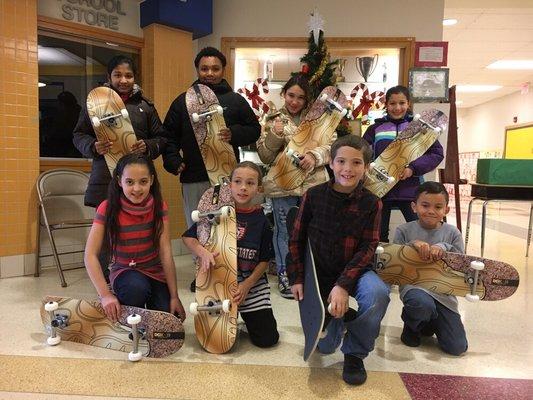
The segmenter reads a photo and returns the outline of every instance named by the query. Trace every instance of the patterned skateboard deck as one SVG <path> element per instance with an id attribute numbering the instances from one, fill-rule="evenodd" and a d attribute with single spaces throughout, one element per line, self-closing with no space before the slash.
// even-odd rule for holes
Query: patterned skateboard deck
<path id="1" fill-rule="evenodd" d="M 238 310 L 237 305 L 231 303 L 229 312 L 225 312 L 220 308 L 223 301 L 232 299 L 232 295 L 237 289 L 237 257 L 236 214 L 229 184 L 222 184 L 208 189 L 202 196 L 198 205 L 198 213 L 213 213 L 204 217 L 200 216 L 197 227 L 198 241 L 210 251 L 220 253 L 215 259 L 216 264 L 206 274 L 197 269 L 195 298 L 198 311 L 194 318 L 196 335 L 202 347 L 209 352 L 219 354 L 228 352 L 232 347 L 236 339 Z M 227 215 L 215 215 L 222 208 L 226 209 Z M 204 306 L 208 306 L 209 310 L 200 310 Z"/>
<path id="2" fill-rule="evenodd" d="M 366 175 L 364 186 L 373 193 L 380 198 L 389 192 L 399 180 L 400 176 L 404 169 L 408 164 L 422 156 L 433 144 L 438 138 L 441 132 L 447 125 L 448 119 L 444 113 L 435 109 L 429 109 L 422 112 L 418 120 L 413 120 L 387 147 L 371 165 Z"/>
<path id="3" fill-rule="evenodd" d="M 186 95 L 186 104 L 193 130 L 212 186 L 222 183 L 224 178 L 229 176 L 237 163 L 233 148 L 230 144 L 219 139 L 218 132 L 222 129 L 226 127 L 222 109 L 215 94 L 207 85 L 197 84 L 187 90 Z M 206 113 L 210 114 L 202 116 Z"/>
<path id="4" fill-rule="evenodd" d="M 87 111 L 95 132 L 98 141 L 110 140 L 113 144 L 110 150 L 104 157 L 111 175 L 111 177 L 118 161 L 123 156 L 131 152 L 131 147 L 137 140 L 129 117 L 121 114 L 121 110 L 127 110 L 121 98 L 113 89 L 103 86 L 91 90 L 87 97 Z M 103 120 L 101 118 L 108 118 Z"/>
<path id="5" fill-rule="evenodd" d="M 133 349 L 133 343 L 130 337 L 131 328 L 126 322 L 129 315 L 136 314 L 141 316 L 141 321 L 138 326 L 138 330 L 143 332 L 143 336 L 139 342 L 139 350 L 144 356 L 158 358 L 167 356 L 176 352 L 182 347 L 184 340 L 184 330 L 181 320 L 175 316 L 167 312 L 151 310 L 128 306 L 121 306 L 121 311 L 118 322 L 114 323 L 107 318 L 101 304 L 97 301 L 89 301 L 57 296 L 47 296 L 43 298 L 40 310 L 41 319 L 47 331 L 51 331 L 51 320 L 50 315 L 44 308 L 45 304 L 52 301 L 57 302 L 59 307 L 54 313 L 56 317 L 67 318 L 65 322 L 66 326 L 57 327 L 57 333 L 63 340 L 130 353 Z"/>
<path id="6" fill-rule="evenodd" d="M 332 86 L 325 87 L 319 97 L 313 104 L 295 133 L 284 150 L 278 154 L 269 171 L 268 175 L 274 182 L 277 186 L 286 190 L 292 190 L 302 185 L 307 177 L 308 173 L 298 166 L 298 156 L 304 156 L 307 151 L 329 142 L 344 114 L 334 105 L 329 101 L 333 101 L 339 108 L 344 109 L 347 105 L 347 100 L 344 94 L 338 89 Z M 291 157 L 287 153 L 290 149 L 293 153 Z M 327 96 L 328 100 L 323 100 L 323 95 Z"/>
<path id="7" fill-rule="evenodd" d="M 517 290 L 519 283 L 519 275 L 517 270 L 509 264 L 498 261 L 456 253 L 447 253 L 443 259 L 436 262 L 426 262 L 419 257 L 417 251 L 411 247 L 393 244 L 379 243 L 384 250 L 383 254 L 376 254 L 376 270 L 381 279 L 390 284 L 399 285 L 412 284 L 435 292 L 458 296 L 465 296 L 469 294 L 478 295 L 480 300 L 492 301 L 505 299 L 510 296 Z M 475 271 L 471 266 L 471 261 L 481 261 L 485 268 L 479 271 L 478 283 L 473 294 L 471 289 L 474 279 Z"/>

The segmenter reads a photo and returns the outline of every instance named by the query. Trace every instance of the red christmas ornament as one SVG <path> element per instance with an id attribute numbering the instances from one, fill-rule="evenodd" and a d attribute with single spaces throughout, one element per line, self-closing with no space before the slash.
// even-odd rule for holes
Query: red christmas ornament
<path id="1" fill-rule="evenodd" d="M 309 72 L 309 68 L 308 64 L 303 64 L 301 70 L 301 71 L 303 74 L 307 74 Z"/>

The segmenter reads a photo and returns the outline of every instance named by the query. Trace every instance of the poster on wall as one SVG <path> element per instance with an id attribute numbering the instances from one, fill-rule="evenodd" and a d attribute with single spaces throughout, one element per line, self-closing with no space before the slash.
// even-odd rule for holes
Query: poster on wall
<path id="1" fill-rule="evenodd" d="M 443 112 L 449 119 L 450 111 L 450 103 L 415 103 L 413 106 L 413 114 L 419 114 L 423 111 L 429 109 L 436 109 Z M 443 148 L 443 154 L 446 155 L 447 144 L 448 134 L 448 125 L 444 130 L 443 130 L 438 139 Z M 437 168 L 440 169 L 445 168 L 446 158 L 445 156 L 444 158 Z M 430 178 L 434 180 L 434 177 Z"/>
<path id="2" fill-rule="evenodd" d="M 448 42 L 415 42 L 415 67 L 443 67 L 447 66 Z"/>

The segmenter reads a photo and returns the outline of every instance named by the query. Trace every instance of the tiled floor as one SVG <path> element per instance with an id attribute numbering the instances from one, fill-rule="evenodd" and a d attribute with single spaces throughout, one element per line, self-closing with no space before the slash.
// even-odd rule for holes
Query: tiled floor
<path id="1" fill-rule="evenodd" d="M 242 377 L 241 388 L 233 398 L 246 398 L 246 387 L 264 388 L 259 398 L 286 397 L 278 390 L 285 387 L 287 396 L 299 387 L 303 398 L 332 398 L 349 394 L 351 398 L 380 398 L 445 399 L 496 398 L 496 392 L 489 387 L 506 388 L 508 395 L 499 398 L 520 399 L 532 398 L 533 360 L 533 308 L 531 298 L 533 281 L 525 254 L 525 233 L 529 209 L 527 204 L 507 204 L 489 209 L 485 257 L 499 259 L 515 266 L 520 271 L 520 286 L 512 297 L 504 301 L 472 303 L 459 299 L 459 307 L 467 332 L 470 350 L 461 357 L 448 356 L 438 349 L 434 339 L 426 339 L 420 348 L 407 348 L 399 340 L 402 327 L 400 316 L 401 306 L 396 288 L 391 295 L 391 300 L 374 352 L 364 361 L 370 377 L 364 388 L 350 388 L 341 381 L 342 355 L 338 352 L 330 356 L 313 355 L 308 363 L 302 360 L 303 341 L 296 302 L 281 298 L 272 280 L 272 301 L 281 336 L 279 345 L 270 350 L 259 350 L 251 345 L 245 333 L 241 333 L 234 349 L 226 355 L 211 355 L 201 349 L 195 338 L 192 317 L 185 320 L 186 338 L 184 348 L 163 361 L 148 360 L 134 366 L 126 361 L 124 353 L 66 342 L 54 348 L 45 344 L 46 336 L 40 321 L 38 309 L 41 297 L 48 294 L 94 299 L 95 293 L 83 269 L 67 273 L 68 288 L 61 288 L 55 270 L 45 270 L 40 278 L 25 277 L 0 280 L 0 315 L 3 325 L 0 335 L 0 359 L 4 360 L 0 375 L 0 398 L 86 398 L 68 396 L 77 395 L 137 397 L 192 398 L 189 392 L 172 391 L 163 384 L 159 392 L 142 391 L 150 386 L 146 381 L 137 393 L 126 390 L 142 367 L 151 373 L 167 370 L 169 365 L 182 366 L 180 374 L 190 370 L 190 376 L 199 388 L 213 379 L 229 380 L 233 377 Z M 92 387 L 84 392 L 78 368 L 97 369 L 103 366 L 115 371 L 131 371 L 132 379 L 116 386 L 114 392 L 99 391 Z M 76 379 L 64 390 L 57 385 L 41 383 L 29 374 L 42 374 L 47 372 L 34 370 L 38 360 L 72 365 L 58 379 Z M 194 298 L 187 288 L 193 277 L 190 256 L 176 257 L 180 295 L 184 304 L 188 305 Z M 470 233 L 469 254 L 479 254 L 479 216 L 474 216 Z M 205 377 L 204 382 L 194 372 L 213 368 L 222 363 L 219 375 Z M 268 377 L 279 379 L 276 386 L 268 389 Z M 502 380 L 472 380 L 467 377 L 490 378 L 506 378 Z M 395 385 L 384 386 L 385 381 L 399 383 Z M 225 398 L 224 391 L 218 397 Z"/>

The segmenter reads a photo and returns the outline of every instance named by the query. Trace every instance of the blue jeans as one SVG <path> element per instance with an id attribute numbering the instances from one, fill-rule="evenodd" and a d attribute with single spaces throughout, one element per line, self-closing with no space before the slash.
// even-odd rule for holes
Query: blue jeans
<path id="1" fill-rule="evenodd" d="M 356 285 L 355 291 L 349 295 L 356 299 L 358 305 L 357 318 L 345 324 L 342 318 L 331 320 L 327 327 L 327 332 L 326 336 L 318 342 L 318 350 L 324 354 L 332 354 L 343 340 L 341 349 L 342 353 L 353 355 L 362 359 L 366 357 L 374 348 L 375 341 L 379 334 L 381 321 L 385 314 L 389 301 L 389 286 L 384 283 L 377 275 L 374 271 L 366 271 L 359 279 Z M 346 334 L 343 333 L 346 327 Z"/>
<path id="2" fill-rule="evenodd" d="M 441 304 L 423 290 L 415 289 L 410 289 L 405 294 L 403 300 L 404 305 L 401 317 L 405 324 L 414 332 L 419 332 L 424 328 L 428 327 L 435 331 L 439 345 L 444 352 L 454 355 L 460 355 L 466 351 L 468 347 L 465 330 L 459 315 Z"/>
<path id="3" fill-rule="evenodd" d="M 286 224 L 286 216 L 290 208 L 299 205 L 300 197 L 296 196 L 286 196 L 288 197 L 272 198 L 274 223 L 273 238 L 273 244 L 275 255 L 277 270 L 278 275 L 286 271 L 286 258 L 288 251 L 288 245 L 289 235 Z"/>
<path id="4" fill-rule="evenodd" d="M 136 270 L 127 270 L 117 276 L 113 283 L 113 289 L 117 298 L 121 304 L 131 306 L 169 312 L 170 308 L 170 295 L 167 284 L 156 280 L 149 277 Z"/>

